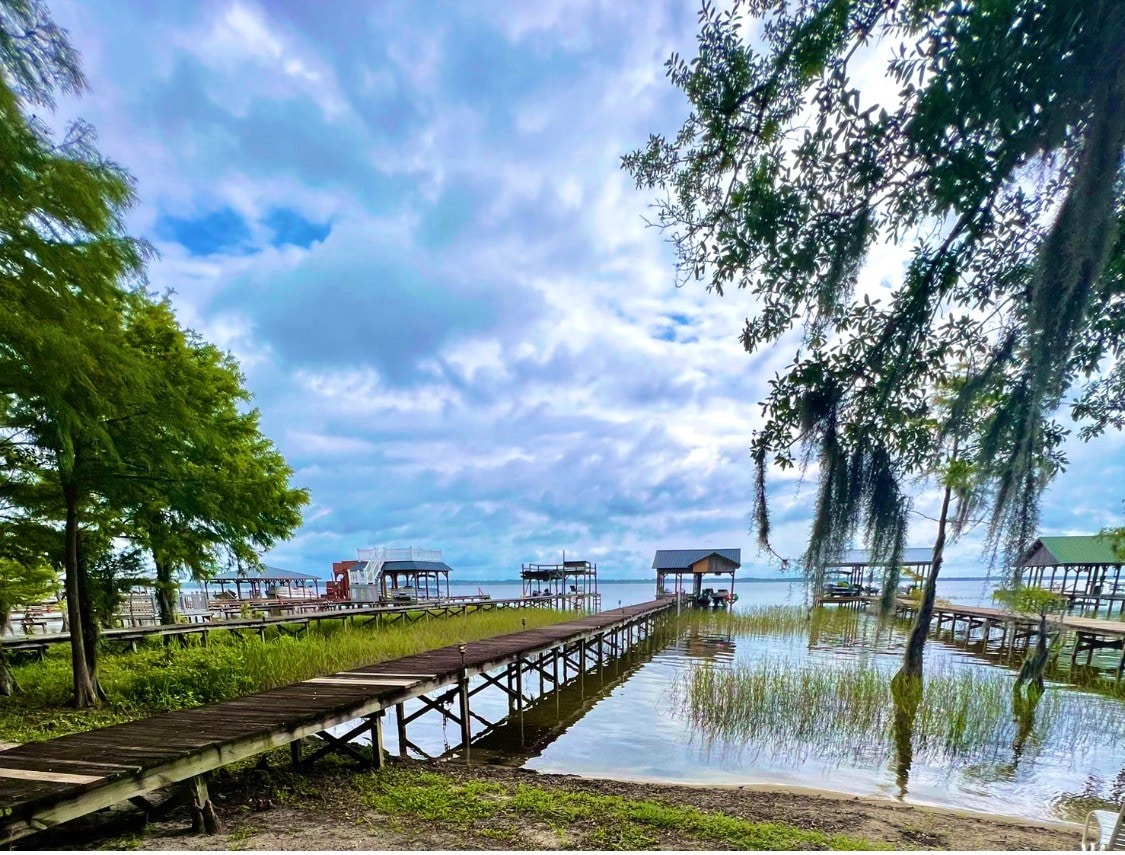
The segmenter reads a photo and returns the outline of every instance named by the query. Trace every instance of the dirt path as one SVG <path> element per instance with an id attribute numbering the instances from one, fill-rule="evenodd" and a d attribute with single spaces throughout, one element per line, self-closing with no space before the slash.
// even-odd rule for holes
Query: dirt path
<path id="1" fill-rule="evenodd" d="M 760 789 L 696 787 L 623 782 L 541 774 L 503 767 L 418 764 L 396 766 L 386 773 L 364 773 L 328 763 L 299 776 L 283 768 L 245 770 L 215 782 L 211 788 L 224 829 L 212 837 L 188 834 L 186 811 L 123 835 L 89 825 L 27 841 L 41 848 L 198 850 L 557 849 L 637 849 L 827 848 L 859 838 L 879 848 L 979 850 L 1077 850 L 1080 833 L 1072 826 L 997 820 L 980 815 L 851 796 Z"/>

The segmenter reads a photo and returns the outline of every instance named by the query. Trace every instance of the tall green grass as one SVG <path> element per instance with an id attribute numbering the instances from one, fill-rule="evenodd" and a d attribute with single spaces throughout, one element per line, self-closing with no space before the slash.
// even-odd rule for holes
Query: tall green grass
<path id="1" fill-rule="evenodd" d="M 59 645 L 44 661 L 12 668 L 22 692 L 10 698 L 0 698 L 0 741 L 26 742 L 168 711 L 202 705 L 464 641 L 470 642 L 522 629 L 544 626 L 573 618 L 573 613 L 533 609 L 493 611 L 382 626 L 345 627 L 332 620 L 314 626 L 306 637 L 277 637 L 263 643 L 255 636 L 241 641 L 222 629 L 212 633 L 209 647 L 147 644 L 135 653 L 101 656 L 98 677 L 111 700 L 107 708 L 91 713 L 66 709 L 71 683 L 69 648 Z"/>
<path id="2" fill-rule="evenodd" d="M 682 613 L 679 620 L 684 627 L 697 631 L 701 634 L 758 636 L 771 635 L 791 635 L 807 633 L 811 624 L 808 610 L 799 606 L 766 606 L 744 612 L 689 610 Z"/>
<path id="3" fill-rule="evenodd" d="M 671 689 L 672 708 L 694 728 L 702 741 L 787 754 L 857 757 L 888 753 L 892 748 L 895 709 L 889 686 L 894 671 L 851 659 L 835 664 L 774 658 L 732 667 L 698 665 L 681 672 Z M 986 761 L 1011 750 L 1016 741 L 1031 748 L 1047 742 L 1055 749 L 1101 743 L 1108 749 L 1125 744 L 1125 723 L 1115 702 L 1049 690 L 1040 701 L 1031 727 L 1021 726 L 1011 707 L 1014 675 L 997 670 L 939 665 L 928 669 L 913 728 L 913 750 L 921 756 Z"/>

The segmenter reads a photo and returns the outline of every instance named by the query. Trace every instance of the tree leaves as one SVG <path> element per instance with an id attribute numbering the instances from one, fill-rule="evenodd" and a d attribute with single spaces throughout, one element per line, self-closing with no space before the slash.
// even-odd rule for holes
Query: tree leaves
<path id="1" fill-rule="evenodd" d="M 720 294 L 745 288 L 754 301 L 740 338 L 747 351 L 757 352 L 796 335 L 800 342 L 794 361 L 769 385 L 763 427 L 754 435 L 755 519 L 761 545 L 769 548 L 767 467 L 817 462 L 821 490 L 806 560 L 813 570 L 860 532 L 888 558 L 905 534 L 906 483 L 944 467 L 943 449 L 960 437 L 969 469 L 957 476 L 957 492 L 991 497 L 991 541 L 1009 562 L 1034 532 L 1039 494 L 1065 462 L 1058 449 L 1066 434 L 1052 418 L 1069 387 L 1079 386 L 1073 415 L 1088 419 L 1084 438 L 1122 424 L 1125 269 L 1123 152 L 1125 107 L 1125 5 L 1108 0 L 955 2 L 860 0 L 754 1 L 721 13 L 706 4 L 701 12 L 697 59 L 669 64 L 671 82 L 687 95 L 692 110 L 672 142 L 660 137 L 622 159 L 639 187 L 658 191 L 656 220 L 676 248 L 678 279 L 698 278 Z M 854 299 L 860 269 L 888 244 L 908 252 L 905 271 L 884 286 L 890 299 Z M 900 86 L 896 100 L 876 104 L 851 81 L 853 60 L 874 58 L 873 43 L 889 54 L 886 74 Z M 958 391 L 938 404 L 942 388 Z"/>

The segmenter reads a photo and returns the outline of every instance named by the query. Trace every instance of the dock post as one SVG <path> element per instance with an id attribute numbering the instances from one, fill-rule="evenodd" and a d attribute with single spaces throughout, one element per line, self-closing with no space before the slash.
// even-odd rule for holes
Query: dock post
<path id="1" fill-rule="evenodd" d="M 209 835 L 221 833 L 221 826 L 209 797 L 209 793 L 205 775 L 196 775 L 189 781 L 189 786 L 192 796 L 191 812 L 192 816 L 192 831 L 196 833 L 203 832 Z"/>
<path id="2" fill-rule="evenodd" d="M 403 758 L 407 757 L 407 737 L 404 708 L 404 703 L 399 703 L 395 705 L 396 715 L 397 732 L 399 745 L 399 756 Z"/>
<path id="3" fill-rule="evenodd" d="M 385 757 L 385 749 L 382 722 L 385 711 L 381 710 L 369 717 L 371 721 L 372 741 L 371 745 L 372 759 L 375 768 L 380 770 L 384 769 L 386 764 Z"/>
<path id="4" fill-rule="evenodd" d="M 290 751 L 291 767 L 295 770 L 300 766 L 301 760 L 301 740 L 295 740 L 289 744 Z"/>
<path id="5" fill-rule="evenodd" d="M 471 733 L 469 714 L 470 707 L 469 705 L 468 680 L 463 673 L 459 683 L 460 719 L 462 735 L 462 743 L 464 748 L 466 760 L 468 760 L 470 751 Z"/>
<path id="6" fill-rule="evenodd" d="M 522 720 L 524 698 L 523 687 L 523 663 L 521 658 L 517 658 L 515 665 L 516 706 Z"/>

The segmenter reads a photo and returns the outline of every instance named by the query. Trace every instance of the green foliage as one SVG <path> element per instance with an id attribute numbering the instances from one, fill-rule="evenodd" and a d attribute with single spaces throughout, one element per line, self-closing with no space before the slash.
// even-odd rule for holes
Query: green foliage
<path id="1" fill-rule="evenodd" d="M 104 544 L 125 536 L 152 552 L 158 573 L 162 610 L 170 617 L 175 571 L 181 567 L 205 577 L 221 559 L 240 565 L 257 563 L 257 553 L 293 533 L 308 493 L 290 488 L 291 469 L 259 428 L 258 412 L 244 408 L 249 398 L 235 360 L 179 326 L 168 302 L 154 299 L 142 289 L 148 246 L 126 234 L 124 217 L 134 200 L 133 180 L 124 169 L 99 155 L 91 127 L 75 122 L 58 141 L 34 115 L 35 106 L 52 106 L 55 92 L 78 92 L 85 86 L 73 46 L 38 0 L 4 0 L 0 5 L 0 305 L 0 496 L 5 514 L 0 536 L 0 557 L 28 560 L 12 551 L 27 533 L 54 542 L 48 551 L 64 569 L 71 629 L 84 643 L 73 659 L 75 704 L 97 703 L 95 614 L 108 615 L 118 595 L 122 568 L 105 559 Z"/>
<path id="2" fill-rule="evenodd" d="M 0 740 L 22 742 L 91 729 L 112 721 L 126 720 L 219 701 L 463 641 L 470 642 L 521 629 L 523 619 L 529 629 L 571 619 L 574 615 L 542 609 L 480 612 L 461 617 L 386 626 L 342 627 L 338 621 L 315 623 L 306 637 L 282 636 L 276 627 L 270 627 L 264 645 L 254 635 L 243 642 L 221 628 L 212 631 L 208 646 L 163 646 L 158 639 L 145 644 L 137 652 L 100 656 L 99 677 L 112 703 L 105 716 L 89 717 L 71 715 L 65 708 L 71 691 L 67 650 L 55 646 L 43 661 L 12 668 L 24 692 L 21 696 L 0 702 Z"/>
<path id="3" fill-rule="evenodd" d="M 695 60 L 672 56 L 667 75 L 689 100 L 689 116 L 674 137 L 656 136 L 622 160 L 640 187 L 658 191 L 656 224 L 668 232 L 676 250 L 678 280 L 701 280 L 719 294 L 745 288 L 754 299 L 741 339 L 750 353 L 799 339 L 792 362 L 770 382 L 763 427 L 754 435 L 755 526 L 763 547 L 770 548 L 767 470 L 817 464 L 820 487 L 806 564 L 816 572 L 861 532 L 881 559 L 896 564 L 909 510 L 904 484 L 945 467 L 944 450 L 961 439 L 963 463 L 947 474 L 951 485 L 983 485 L 993 544 L 1008 562 L 1033 538 L 1041 490 L 1065 462 L 1059 447 L 1066 433 L 1054 419 L 1068 389 L 1075 388 L 1073 415 L 1086 420 L 1085 438 L 1121 423 L 1125 409 L 1125 233 L 1125 185 L 1120 171 L 1125 144 L 1125 6 L 1107 0 L 964 2 L 853 0 L 748 0 L 725 12 L 704 3 Z M 908 262 L 881 292 L 858 294 L 859 271 L 886 245 L 902 249 Z M 898 98 L 878 104 L 853 81 L 854 63 L 876 57 L 883 52 Z"/>
<path id="4" fill-rule="evenodd" d="M 145 301 L 129 319 L 128 332 L 133 346 L 159 374 L 160 393 L 151 407 L 114 422 L 114 445 L 128 458 L 126 471 L 110 476 L 106 494 L 127 520 L 126 534 L 152 553 L 168 621 L 175 591 L 174 573 L 185 568 L 198 581 L 229 565 L 257 566 L 258 554 L 289 535 L 301 522 L 300 508 L 308 502 L 308 492 L 288 486 L 292 471 L 271 441 L 260 433 L 258 410 L 243 410 L 250 397 L 236 361 L 193 333 L 182 330 L 168 301 Z"/>
<path id="5" fill-rule="evenodd" d="M 38 604 L 55 594 L 58 584 L 57 572 L 46 563 L 37 563 L 29 566 L 8 558 L 0 558 L 0 627 L 7 623 L 8 616 L 14 608 Z"/>
<path id="6" fill-rule="evenodd" d="M 1067 598 L 1044 588 L 1020 585 L 1006 588 L 998 588 L 992 594 L 993 600 L 1014 612 L 1039 615 L 1045 615 L 1064 610 L 1068 603 Z"/>
<path id="7" fill-rule="evenodd" d="M 147 580 L 148 573 L 139 550 L 129 549 L 118 551 L 107 548 L 90 557 L 88 564 L 93 611 L 101 626 L 111 626 L 113 618 L 118 612 L 126 594 L 137 584 Z"/>

